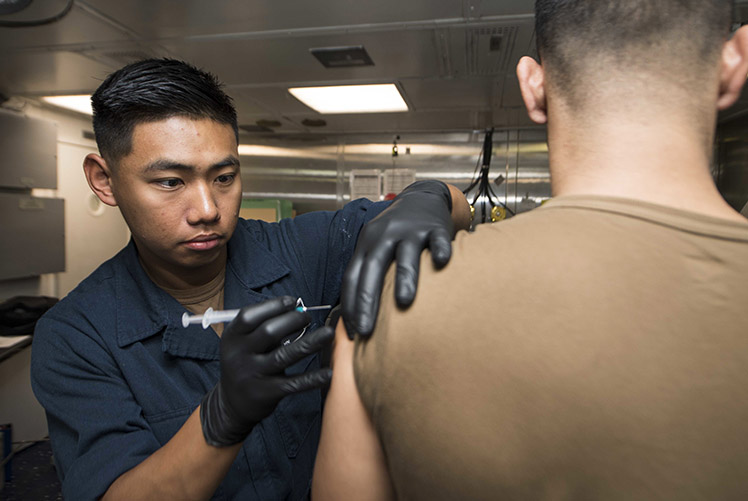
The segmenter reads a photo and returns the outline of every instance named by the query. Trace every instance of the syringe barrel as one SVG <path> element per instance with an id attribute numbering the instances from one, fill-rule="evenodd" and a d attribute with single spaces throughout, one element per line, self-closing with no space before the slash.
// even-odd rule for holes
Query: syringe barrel
<path id="1" fill-rule="evenodd" d="M 203 316 L 202 323 L 203 328 L 207 329 L 209 325 L 216 323 L 229 322 L 235 318 L 240 311 L 239 309 L 214 311 L 212 308 L 208 308 L 205 312 Z"/>

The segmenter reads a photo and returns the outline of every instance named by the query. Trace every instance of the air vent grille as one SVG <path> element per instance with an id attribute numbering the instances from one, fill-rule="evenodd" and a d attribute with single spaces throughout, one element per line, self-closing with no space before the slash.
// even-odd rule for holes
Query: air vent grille
<path id="1" fill-rule="evenodd" d="M 477 76 L 484 76 L 500 74 L 506 72 L 509 64 L 510 56 L 514 46 L 518 30 L 518 26 L 488 26 L 473 28 L 467 31 L 467 69 L 468 75 Z"/>
<path id="2" fill-rule="evenodd" d="M 360 66 L 373 66 L 374 64 L 366 50 L 363 46 L 349 46 L 347 47 L 336 47 L 314 48 L 310 49 L 310 53 L 314 56 L 327 68 L 355 67 Z"/>

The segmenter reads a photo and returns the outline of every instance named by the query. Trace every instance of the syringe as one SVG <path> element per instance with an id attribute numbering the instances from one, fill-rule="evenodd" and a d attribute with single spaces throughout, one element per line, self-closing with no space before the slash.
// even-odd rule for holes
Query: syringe
<path id="1" fill-rule="evenodd" d="M 203 329 L 207 329 L 211 324 L 229 322 L 235 318 L 240 311 L 239 309 L 223 310 L 215 310 L 208 308 L 203 315 L 191 315 L 185 312 L 182 317 L 182 324 L 185 328 L 191 324 L 201 324 Z M 332 305 L 325 305 L 305 307 L 300 300 L 302 306 L 297 306 L 296 310 L 300 312 L 331 309 Z"/>

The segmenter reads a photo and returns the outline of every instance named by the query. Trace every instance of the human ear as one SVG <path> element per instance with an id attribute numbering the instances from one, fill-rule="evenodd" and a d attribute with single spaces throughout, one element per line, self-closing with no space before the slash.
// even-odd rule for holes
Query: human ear
<path id="1" fill-rule="evenodd" d="M 111 174 L 106 162 L 101 156 L 94 154 L 90 154 L 85 157 L 83 165 L 85 176 L 91 189 L 104 204 L 111 206 L 118 206 L 112 190 Z"/>
<path id="2" fill-rule="evenodd" d="M 539 124 L 545 124 L 547 121 L 547 115 L 545 85 L 545 75 L 543 67 L 531 57 L 525 56 L 520 59 L 517 68 L 517 74 L 523 100 L 526 107 L 529 118 Z"/>
<path id="3" fill-rule="evenodd" d="M 719 110 L 723 110 L 735 103 L 740 96 L 748 74 L 748 26 L 743 26 L 734 33 L 731 39 L 724 44 L 722 51 L 720 67 L 720 85 L 717 106 Z"/>

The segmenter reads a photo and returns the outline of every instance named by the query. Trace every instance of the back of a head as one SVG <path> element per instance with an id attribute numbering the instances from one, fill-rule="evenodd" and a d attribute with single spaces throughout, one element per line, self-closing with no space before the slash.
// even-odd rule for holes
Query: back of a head
<path id="1" fill-rule="evenodd" d="M 548 76 L 549 83 L 570 102 L 577 102 L 596 90 L 591 87 L 602 81 L 637 79 L 651 87 L 659 80 L 693 92 L 707 89 L 703 84 L 705 70 L 716 69 L 720 47 L 729 34 L 734 0 L 536 0 L 536 30 L 538 53 Z"/>
<path id="2" fill-rule="evenodd" d="M 149 59 L 130 64 L 109 75 L 92 96 L 94 134 L 101 154 L 108 162 L 115 162 L 131 152 L 133 128 L 138 124 L 163 120 L 177 116 L 199 119 L 207 118 L 231 126 L 238 137 L 238 130 L 236 112 L 230 97 L 223 92 L 221 83 L 212 75 L 184 62 L 171 59 Z"/>

